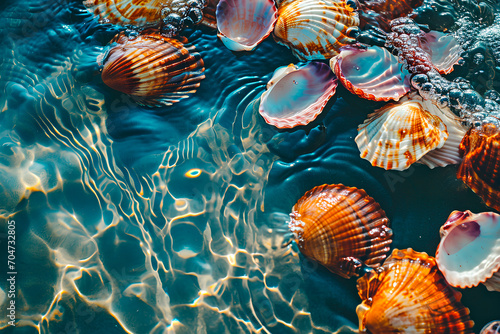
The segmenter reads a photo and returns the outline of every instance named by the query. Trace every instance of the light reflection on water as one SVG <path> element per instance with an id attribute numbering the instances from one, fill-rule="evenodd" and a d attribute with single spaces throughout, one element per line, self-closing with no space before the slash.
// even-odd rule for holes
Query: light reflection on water
<path id="1" fill-rule="evenodd" d="M 189 38 L 205 59 L 206 78 L 196 95 L 169 108 L 149 109 L 137 106 L 127 97 L 109 90 L 99 81 L 93 59 L 117 30 L 96 25 L 77 2 L 58 1 L 49 5 L 38 0 L 3 5 L 2 37 L 12 48 L 1 51 L 0 177 L 2 218 L 16 220 L 17 292 L 16 305 L 18 326 L 44 333 L 243 333 L 260 332 L 283 333 L 329 333 L 345 326 L 356 327 L 355 307 L 359 302 L 354 280 L 348 281 L 331 275 L 328 271 L 300 256 L 295 247 L 280 248 L 286 237 L 286 219 L 291 206 L 307 190 L 321 183 L 342 183 L 363 188 L 381 203 L 393 222 L 396 248 L 412 247 L 432 254 L 438 244 L 438 228 L 453 209 L 485 210 L 478 199 L 454 178 L 454 167 L 431 171 L 418 166 L 405 173 L 387 172 L 373 168 L 360 159 L 354 140 L 356 127 L 377 104 L 364 103 L 339 88 L 339 97 L 328 114 L 305 130 L 279 132 L 264 123 L 257 113 L 260 95 L 275 68 L 296 61 L 287 50 L 268 40 L 252 54 L 236 55 L 225 49 L 212 31 L 191 32 Z M 495 299 L 480 287 L 464 293 L 464 300 L 479 326 L 495 318 L 495 311 L 484 306 Z M 7 298 L 2 289 L 0 327 L 6 329 L 5 305 Z M 443 201 L 453 191 L 457 199 Z"/>

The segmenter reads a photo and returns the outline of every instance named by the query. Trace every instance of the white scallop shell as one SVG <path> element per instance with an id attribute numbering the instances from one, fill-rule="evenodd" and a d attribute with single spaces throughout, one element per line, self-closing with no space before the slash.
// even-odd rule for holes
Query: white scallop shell
<path id="1" fill-rule="evenodd" d="M 221 0 L 217 6 L 216 14 L 218 31 L 218 36 L 227 48 L 233 51 L 251 51 L 271 33 L 277 20 L 277 10 L 273 0 Z"/>
<path id="2" fill-rule="evenodd" d="M 436 261 L 441 271 L 450 285 L 462 288 L 476 286 L 481 282 L 491 291 L 500 291 L 500 215 L 490 212 L 475 214 L 469 211 L 461 212 L 455 211 L 450 214 L 447 222 L 440 228 L 441 240 L 436 253 Z"/>
<path id="3" fill-rule="evenodd" d="M 434 149 L 443 147 L 448 137 L 447 127 L 439 117 L 426 110 L 419 100 L 406 100 L 395 103 L 390 103 L 371 115 L 358 129 L 358 135 L 355 139 L 359 149 L 361 157 L 371 162 L 373 166 L 381 167 L 387 170 L 405 170 L 413 163 L 420 159 L 428 152 Z"/>

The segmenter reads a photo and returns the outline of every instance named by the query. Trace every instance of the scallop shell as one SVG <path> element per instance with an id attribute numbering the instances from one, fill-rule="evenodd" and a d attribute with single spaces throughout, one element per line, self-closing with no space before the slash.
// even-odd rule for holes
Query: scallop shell
<path id="1" fill-rule="evenodd" d="M 136 99 L 138 103 L 149 106 L 170 105 L 194 93 L 204 77 L 204 65 L 200 55 L 195 50 L 194 46 L 185 44 L 177 39 L 171 39 L 155 33 L 144 34 L 132 39 L 122 33 L 116 36 L 109 49 L 103 58 L 102 80 L 105 84 L 114 89 L 130 95 Z"/>
<path id="2" fill-rule="evenodd" d="M 469 310 L 460 303 L 461 294 L 449 286 L 437 268 L 435 259 L 424 253 L 415 252 L 411 249 L 403 250 L 394 249 L 391 256 L 384 262 L 383 266 L 360 278 L 357 283 L 359 295 L 363 301 L 356 309 L 359 320 L 359 331 L 373 333 L 431 333 L 435 334 L 448 333 L 458 334 L 465 333 L 472 333 L 473 322 L 469 316 Z"/>
<path id="3" fill-rule="evenodd" d="M 306 125 L 314 120 L 323 110 L 328 101 L 335 93 L 337 82 L 335 76 L 327 65 L 319 62 L 311 62 L 305 65 L 298 66 L 291 64 L 285 67 L 281 67 L 277 69 L 268 84 L 267 89 L 262 96 L 259 111 L 266 122 L 279 128 L 291 128 L 301 125 Z"/>
<path id="4" fill-rule="evenodd" d="M 278 19 L 275 26 L 274 35 L 277 42 L 290 48 L 296 57 L 303 60 L 329 59 L 339 53 L 340 47 L 345 45 L 354 43 L 355 39 L 349 36 L 352 32 L 356 31 L 359 24 L 359 19 L 357 13 L 347 4 L 345 0 L 297 0 L 295 1 L 282 3 L 278 10 Z"/>
<path id="5" fill-rule="evenodd" d="M 436 260 L 440 270 L 452 286 L 464 288 L 475 286 L 482 282 L 491 291 L 500 291 L 500 215 L 490 212 L 475 214 L 469 211 L 462 212 L 458 211 L 453 211 L 444 225 L 440 229 L 441 240 L 436 253 Z"/>
<path id="6" fill-rule="evenodd" d="M 429 151 L 443 146 L 448 138 L 448 134 L 446 126 L 439 117 L 424 109 L 420 101 L 416 100 L 408 100 L 398 103 L 390 103 L 371 115 L 358 129 L 358 134 L 355 140 L 359 148 L 361 157 L 371 162 L 372 165 L 389 170 L 404 170 L 421 158 Z"/>
<path id="7" fill-rule="evenodd" d="M 481 330 L 480 334 L 500 334 L 500 320 L 496 320 L 498 321 L 493 321 L 489 323 Z"/>
<path id="8" fill-rule="evenodd" d="M 123 26 L 131 26 L 144 27 L 162 25 L 162 33 L 170 37 L 176 35 L 183 27 L 187 22 L 198 23 L 202 20 L 203 13 L 202 12 L 203 8 L 206 4 L 206 0 L 143 0 L 139 1 L 135 0 L 86 0 L 82 2 L 88 10 L 99 17 L 99 23 L 110 23 Z"/>
<path id="9" fill-rule="evenodd" d="M 496 210 L 500 210 L 500 134 L 497 128 L 492 124 L 487 124 L 480 128 L 471 128 L 464 137 L 460 145 L 460 152 L 463 156 L 463 160 L 457 172 L 457 178 L 462 180 L 466 184 L 477 194 L 483 199 L 486 204 Z"/>
<path id="10" fill-rule="evenodd" d="M 437 71 L 442 74 L 448 74 L 452 72 L 454 65 L 459 63 L 463 49 L 456 39 L 452 35 L 436 31 L 432 31 L 425 34 L 421 41 L 422 43 L 422 49 L 431 55 L 431 61 Z"/>
<path id="11" fill-rule="evenodd" d="M 347 278 L 357 275 L 363 263 L 369 266 L 377 267 L 385 259 L 392 240 L 392 231 L 388 226 L 388 219 L 378 203 L 363 190 L 338 184 L 339 185 L 322 185 L 309 190 L 294 206 L 290 215 L 289 227 L 301 252 L 306 256 L 315 260 L 340 276 Z"/>
<path id="12" fill-rule="evenodd" d="M 362 48 L 351 46 L 341 48 L 341 53 L 330 60 L 330 66 L 344 86 L 351 92 L 365 99 L 380 101 L 398 100 L 403 96 L 410 91 L 409 72 L 398 61 L 397 57 L 391 54 L 387 49 L 375 46 L 366 48 Z"/>
<path id="13" fill-rule="evenodd" d="M 257 45 L 270 35 L 273 29 L 277 19 L 277 10 L 273 0 L 220 0 L 216 12 L 217 24 L 219 32 L 218 35 L 226 47 L 233 51 L 251 51 L 255 49 Z"/>
<path id="14" fill-rule="evenodd" d="M 461 164 L 462 158 L 459 149 L 460 144 L 467 130 L 462 126 L 461 121 L 456 115 L 447 108 L 440 108 L 433 104 L 431 101 L 423 99 L 416 94 L 412 99 L 419 99 L 426 110 L 427 110 L 432 114 L 438 116 L 446 126 L 448 137 L 444 145 L 440 148 L 434 149 L 423 156 L 418 162 L 426 165 L 432 169 L 436 167 L 443 167 L 454 164 Z"/>

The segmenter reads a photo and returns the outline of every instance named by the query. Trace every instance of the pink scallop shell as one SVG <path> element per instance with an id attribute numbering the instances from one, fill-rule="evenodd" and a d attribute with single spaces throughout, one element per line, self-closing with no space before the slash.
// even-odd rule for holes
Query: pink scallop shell
<path id="1" fill-rule="evenodd" d="M 255 49 L 257 45 L 270 35 L 274 28 L 277 18 L 277 8 L 272 0 L 221 0 L 217 6 L 216 15 L 218 30 L 218 36 L 228 49 L 235 51 L 251 51 Z"/>
<path id="2" fill-rule="evenodd" d="M 425 34 L 425 36 L 422 40 L 422 47 L 431 57 L 431 61 L 437 71 L 442 74 L 450 74 L 453 70 L 453 66 L 460 61 L 463 50 L 461 46 L 455 38 L 451 35 L 436 31 L 432 31 Z"/>
<path id="3" fill-rule="evenodd" d="M 363 98 L 371 100 L 380 101 L 398 100 L 403 96 L 410 91 L 409 74 L 398 61 L 397 57 L 391 54 L 387 49 L 375 46 L 372 46 L 365 49 L 353 46 L 347 46 L 342 48 L 340 54 L 330 60 L 330 66 L 344 86 L 351 92 Z"/>
<path id="4" fill-rule="evenodd" d="M 500 215 L 490 212 L 475 214 L 469 211 L 462 212 L 454 210 L 440 230 L 441 240 L 436 253 L 436 261 L 441 271 L 450 285 L 461 288 L 472 287 L 482 283 L 491 291 L 500 291 Z"/>
<path id="5" fill-rule="evenodd" d="M 323 110 L 328 101 L 335 93 L 337 82 L 335 76 L 327 65 L 319 62 L 311 62 L 305 65 L 299 66 L 291 64 L 286 67 L 281 67 L 276 70 L 272 78 L 267 85 L 267 90 L 262 94 L 259 110 L 260 113 L 267 123 L 280 128 L 291 128 L 302 125 L 306 125 L 314 120 Z"/>

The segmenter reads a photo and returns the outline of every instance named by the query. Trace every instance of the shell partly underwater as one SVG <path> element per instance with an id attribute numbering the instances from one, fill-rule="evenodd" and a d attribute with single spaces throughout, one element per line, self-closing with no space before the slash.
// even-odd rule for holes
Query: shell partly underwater
<path id="1" fill-rule="evenodd" d="M 145 0 L 141 1 L 133 0 L 85 0 L 83 3 L 87 9 L 99 18 L 99 23 L 110 23 L 123 26 L 130 25 L 140 27 L 162 25 L 162 32 L 169 36 L 176 35 L 183 27 L 187 22 L 196 23 L 201 21 L 203 15 L 202 10 L 206 4 L 206 0 Z"/>
<path id="2" fill-rule="evenodd" d="M 301 252 L 306 256 L 315 260 L 333 272 L 347 278 L 357 275 L 363 264 L 375 267 L 379 266 L 385 258 L 392 241 L 392 231 L 388 226 L 388 219 L 378 203 L 363 190 L 338 184 L 339 185 L 323 185 L 314 188 L 305 193 L 292 208 L 291 219 L 289 227 Z"/>
<path id="3" fill-rule="evenodd" d="M 218 35 L 227 48 L 233 51 L 251 51 L 271 33 L 277 18 L 277 10 L 273 0 L 220 0 L 216 10 L 217 26 L 219 31 Z"/>
<path id="4" fill-rule="evenodd" d="M 295 56 L 302 60 L 329 59 L 338 54 L 341 47 L 345 45 L 354 43 L 355 39 L 350 36 L 357 28 L 359 24 L 359 19 L 357 13 L 347 4 L 345 0 L 298 0 L 282 3 L 278 10 L 278 19 L 275 26 L 274 33 L 275 38 L 279 44 L 283 44 L 291 49 Z"/>
<path id="5" fill-rule="evenodd" d="M 319 62 L 311 62 L 305 65 L 298 66 L 291 64 L 286 67 L 281 67 L 277 69 L 268 84 L 267 89 L 262 96 L 259 111 L 266 122 L 279 128 L 291 128 L 301 125 L 305 125 L 313 121 L 323 110 L 328 101 L 335 93 L 337 82 L 335 76 L 327 65 Z"/>
<path id="6" fill-rule="evenodd" d="M 500 215 L 490 212 L 474 214 L 469 211 L 462 212 L 454 210 L 440 230 L 441 240 L 436 253 L 436 260 L 440 270 L 452 286 L 463 288 L 475 286 L 482 282 L 490 291 L 500 291 Z"/>
<path id="7" fill-rule="evenodd" d="M 394 249 L 392 255 L 384 262 L 383 266 L 360 278 L 357 283 L 359 295 L 363 301 L 356 309 L 359 320 L 359 331 L 376 334 L 391 333 L 407 333 L 438 334 L 451 333 L 455 334 L 472 333 L 473 322 L 469 316 L 469 310 L 460 303 L 461 294 L 448 285 L 437 267 L 435 259 L 424 253 L 415 252 L 411 249 L 403 250 Z"/>
<path id="8" fill-rule="evenodd" d="M 479 128 L 471 128 L 464 137 L 460 145 L 460 152 L 463 156 L 463 160 L 457 173 L 457 178 L 461 180 L 466 184 L 477 194 L 482 198 L 487 205 L 497 210 L 500 210 L 500 134 L 497 128 L 492 124 L 487 124 Z"/>
<path id="9" fill-rule="evenodd" d="M 409 74 L 398 61 L 397 57 L 391 54 L 387 49 L 375 46 L 369 47 L 364 49 L 352 46 L 347 46 L 342 48 L 340 54 L 332 58 L 330 62 L 330 66 L 344 86 L 353 93 L 365 99 L 380 101 L 398 100 L 403 96 L 410 91 Z"/>
<path id="10" fill-rule="evenodd" d="M 111 43 L 111 47 L 104 56 L 103 62 L 102 79 L 105 84 L 114 89 L 132 96 L 139 103 L 149 106 L 170 105 L 194 93 L 204 77 L 204 65 L 200 55 L 196 52 L 194 46 L 185 44 L 177 39 L 171 39 L 155 33 L 148 33 L 131 39 L 121 32 Z"/>
<path id="11" fill-rule="evenodd" d="M 360 151 L 360 156 L 369 161 L 375 166 L 390 170 L 404 170 L 421 158 L 429 151 L 443 146 L 448 138 L 447 127 L 439 117 L 425 110 L 421 102 L 417 100 L 407 100 L 397 103 L 390 103 L 371 115 L 358 129 L 358 134 L 355 140 Z"/>
<path id="12" fill-rule="evenodd" d="M 422 49 L 431 55 L 431 60 L 434 67 L 437 70 L 442 74 L 450 74 L 453 70 L 453 66 L 458 63 L 461 58 L 461 54 L 463 50 L 461 46 L 456 39 L 452 35 L 436 31 L 432 31 L 425 34 L 421 41 L 422 43 Z"/>

